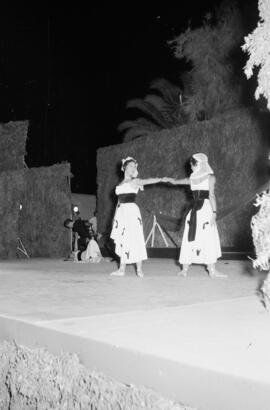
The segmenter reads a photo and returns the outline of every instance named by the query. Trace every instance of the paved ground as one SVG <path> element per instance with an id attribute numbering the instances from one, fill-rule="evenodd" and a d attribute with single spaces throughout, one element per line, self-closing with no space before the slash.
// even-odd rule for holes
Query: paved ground
<path id="1" fill-rule="evenodd" d="M 270 342 L 270 315 L 265 312 L 257 295 L 257 291 L 265 275 L 252 269 L 251 261 L 220 261 L 217 268 L 228 275 L 227 279 L 210 279 L 202 266 L 193 266 L 187 278 L 176 277 L 179 268 L 173 260 L 165 259 L 149 259 L 144 266 L 145 277 L 141 279 L 136 276 L 132 265 L 128 269 L 126 277 L 121 278 L 108 276 L 117 267 L 113 262 L 103 262 L 99 264 L 80 264 L 55 260 L 23 259 L 0 263 L 0 316 L 21 320 L 37 327 L 50 330 L 123 349 L 168 360 L 177 364 L 205 370 L 240 380 L 240 384 L 230 384 L 226 378 L 214 386 L 216 377 L 212 379 L 212 389 L 216 389 L 215 401 L 209 402 L 206 389 L 200 380 L 198 387 L 198 402 L 190 402 L 189 398 L 194 398 L 193 388 L 195 373 L 191 375 L 181 393 L 186 402 L 195 405 L 205 402 L 204 408 L 218 410 L 253 409 L 251 400 L 257 393 L 261 400 L 259 410 L 269 409 L 270 397 L 270 380 L 269 376 L 270 360 L 269 348 Z M 219 386 L 226 381 L 228 390 L 225 396 L 231 395 L 231 403 L 221 405 L 219 395 L 227 389 Z M 240 398 L 250 393 L 249 405 Z M 232 396 L 232 386 L 236 386 L 235 391 Z M 238 407 L 231 406 L 237 403 Z"/>
<path id="2" fill-rule="evenodd" d="M 221 261 L 218 265 L 219 270 L 228 274 L 228 279 L 210 279 L 202 266 L 192 266 L 188 279 L 175 276 L 180 269 L 173 260 L 165 259 L 150 259 L 144 265 L 145 277 L 141 280 L 135 275 L 133 266 L 128 267 L 127 274 L 125 278 L 110 277 L 109 273 L 117 268 L 114 262 L 104 262 L 97 264 L 81 264 L 56 260 L 23 259 L 18 261 L 0 262 L 0 314 L 33 320 L 38 320 L 85 316 L 110 313 L 125 312 L 132 310 L 143 310 L 221 300 L 253 295 L 264 275 L 252 270 L 250 261 Z"/>

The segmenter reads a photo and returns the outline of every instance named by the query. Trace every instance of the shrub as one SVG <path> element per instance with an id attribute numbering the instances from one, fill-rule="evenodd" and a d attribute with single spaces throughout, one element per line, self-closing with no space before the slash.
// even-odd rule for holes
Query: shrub
<path id="1" fill-rule="evenodd" d="M 145 138 L 140 138 L 128 143 L 98 149 L 97 162 L 98 174 L 97 178 L 98 188 L 98 220 L 100 232 L 110 231 L 116 198 L 114 194 L 114 188 L 120 179 L 119 165 L 121 158 L 131 155 L 137 159 L 139 164 L 139 176 L 143 178 L 168 176 L 173 177 L 186 177 L 186 163 L 190 156 L 197 152 L 203 152 L 208 155 L 209 161 L 215 172 L 217 180 L 216 190 L 218 211 L 223 212 L 230 208 L 234 209 L 244 200 L 251 197 L 268 178 L 266 149 L 268 149 L 265 134 L 269 121 L 264 117 L 259 117 L 251 110 L 243 109 L 228 112 L 211 120 L 184 125 L 180 127 L 155 133 Z M 187 191 L 182 187 L 173 187 L 168 185 L 161 184 L 154 186 L 148 186 L 138 197 L 138 203 L 141 209 L 145 224 L 145 234 L 148 234 L 151 224 L 147 222 L 153 212 L 157 213 L 161 211 L 166 215 L 178 218 L 183 216 L 183 210 L 187 203 Z M 244 250 L 252 246 L 250 227 L 250 218 L 253 212 L 252 202 L 250 200 L 245 206 L 221 219 L 218 224 L 223 247 L 235 247 Z M 180 246 L 181 235 L 177 234 L 175 238 Z M 156 245 L 164 246 L 162 241 Z"/>
<path id="2" fill-rule="evenodd" d="M 0 227 L 1 231 L 0 242 L 0 258 L 13 258 L 19 255 L 17 251 L 17 239 L 19 236 L 30 256 L 45 256 L 57 257 L 67 255 L 70 251 L 70 235 L 63 225 L 63 221 L 71 215 L 71 198 L 69 178 L 70 178 L 70 168 L 69 164 L 61 164 L 48 167 L 44 167 L 5 172 L 0 173 Z"/>
<path id="3" fill-rule="evenodd" d="M 11 122 L 3 124 L 0 124 L 0 172 L 3 171 L 16 170 L 24 168 L 24 158 L 26 153 L 25 148 L 27 136 L 28 126 L 28 121 L 19 121 L 15 122 Z"/>
<path id="4" fill-rule="evenodd" d="M 128 409 L 137 410 L 145 409 L 162 410 L 193 410 L 185 406 L 162 397 L 150 389 L 124 384 L 111 379 L 99 373 L 91 372 L 80 363 L 77 356 L 65 353 L 56 356 L 43 349 L 32 350 L 12 343 L 5 342 L 0 345 L 0 408 L 12 410 L 32 410 L 36 409 L 71 410 L 89 409 L 94 410 L 124 410 Z"/>

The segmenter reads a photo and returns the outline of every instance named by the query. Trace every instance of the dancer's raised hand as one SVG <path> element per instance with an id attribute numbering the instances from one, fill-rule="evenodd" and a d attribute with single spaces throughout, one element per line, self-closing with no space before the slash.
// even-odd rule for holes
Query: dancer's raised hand
<path id="1" fill-rule="evenodd" d="M 175 180 L 173 178 L 167 177 L 163 177 L 162 180 L 162 182 L 168 183 L 172 183 L 173 184 Z"/>

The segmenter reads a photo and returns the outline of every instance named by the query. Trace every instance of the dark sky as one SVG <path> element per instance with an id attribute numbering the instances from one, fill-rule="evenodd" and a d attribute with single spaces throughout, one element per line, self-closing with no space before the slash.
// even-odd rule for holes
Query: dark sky
<path id="1" fill-rule="evenodd" d="M 172 81 L 177 82 L 184 65 L 174 58 L 167 42 L 186 28 L 190 19 L 194 25 L 199 24 L 204 14 L 221 1 L 200 0 L 196 5 L 189 0 L 181 0 L 171 7 L 170 2 L 163 2 L 163 6 L 146 1 L 142 3 L 136 2 L 100 2 L 87 8 L 73 2 L 73 8 L 55 8 L 41 9 L 39 4 L 28 8 L 2 10 L 0 29 L 0 121 L 30 119 L 26 161 L 29 167 L 33 166 L 50 165 L 57 162 L 67 161 L 71 163 L 73 176 L 72 185 L 73 192 L 96 193 L 96 151 L 98 147 L 122 142 L 116 130 L 118 124 L 130 115 L 125 109 L 126 100 L 135 97 L 144 97 L 150 82 L 157 77 L 164 77 Z"/>

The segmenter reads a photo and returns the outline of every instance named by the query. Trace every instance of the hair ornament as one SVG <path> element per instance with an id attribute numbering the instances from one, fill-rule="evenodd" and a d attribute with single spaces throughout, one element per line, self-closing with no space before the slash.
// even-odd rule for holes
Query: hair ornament
<path id="1" fill-rule="evenodd" d="M 121 160 L 122 166 L 121 164 L 121 169 L 123 172 L 125 168 L 124 167 L 126 163 L 126 162 L 133 161 L 137 167 L 137 161 L 132 157 L 129 156 Z"/>

